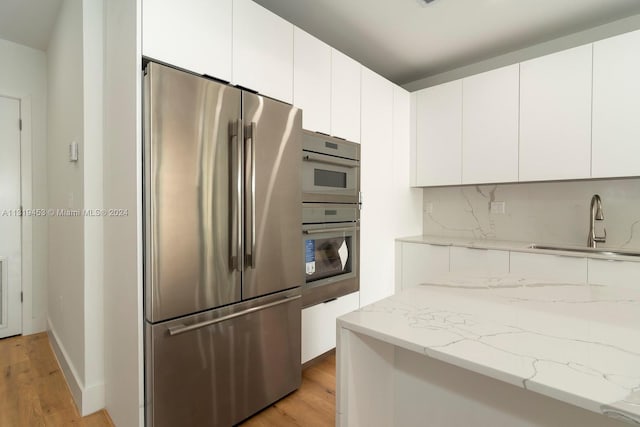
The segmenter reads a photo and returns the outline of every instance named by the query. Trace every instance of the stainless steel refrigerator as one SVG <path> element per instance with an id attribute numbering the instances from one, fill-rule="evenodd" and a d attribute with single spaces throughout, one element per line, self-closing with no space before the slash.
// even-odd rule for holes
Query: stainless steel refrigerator
<path id="1" fill-rule="evenodd" d="M 227 426 L 237 423 L 299 387 L 301 379 L 300 354 L 300 286 L 304 283 L 303 258 L 300 233 L 301 215 L 301 111 L 290 105 L 149 61 L 144 71 L 144 188 L 145 398 L 146 423 L 150 426 Z"/>

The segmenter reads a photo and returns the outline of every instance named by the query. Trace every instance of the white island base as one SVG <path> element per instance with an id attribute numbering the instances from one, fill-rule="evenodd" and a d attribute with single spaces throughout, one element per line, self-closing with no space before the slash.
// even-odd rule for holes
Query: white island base
<path id="1" fill-rule="evenodd" d="M 338 385 L 337 408 L 337 426 L 343 427 L 410 426 L 434 427 L 628 427 L 629 424 L 484 376 L 400 347 L 357 333 L 345 328 L 339 328 L 339 344 L 337 352 Z"/>
<path id="2" fill-rule="evenodd" d="M 337 320 L 337 425 L 342 427 L 409 426 L 447 427 L 622 427 L 640 423 L 640 293 L 633 289 L 509 280 L 489 282 L 443 283 L 412 288 L 343 316 Z"/>

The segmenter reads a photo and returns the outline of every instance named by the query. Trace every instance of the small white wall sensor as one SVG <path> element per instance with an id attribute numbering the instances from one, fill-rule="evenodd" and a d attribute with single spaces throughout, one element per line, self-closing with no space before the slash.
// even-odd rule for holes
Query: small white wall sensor
<path id="1" fill-rule="evenodd" d="M 78 160 L 78 143 L 74 141 L 75 142 L 70 143 L 69 146 L 69 161 L 73 162 L 77 162 Z"/>

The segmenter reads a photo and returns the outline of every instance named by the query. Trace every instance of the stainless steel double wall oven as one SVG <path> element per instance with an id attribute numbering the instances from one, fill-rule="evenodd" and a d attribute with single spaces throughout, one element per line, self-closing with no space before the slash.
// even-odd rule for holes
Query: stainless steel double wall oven
<path id="1" fill-rule="evenodd" d="M 302 294 L 302 303 L 305 307 L 328 301 L 359 290 L 359 235 L 360 191 L 360 145 L 352 142 L 312 132 L 303 131 L 302 185 L 303 197 L 302 227 L 305 259 L 305 283 Z"/>

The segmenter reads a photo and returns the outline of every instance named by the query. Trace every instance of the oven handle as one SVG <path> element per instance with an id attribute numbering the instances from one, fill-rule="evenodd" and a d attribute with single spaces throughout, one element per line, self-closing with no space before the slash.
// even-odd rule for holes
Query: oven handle
<path id="1" fill-rule="evenodd" d="M 342 227 L 340 228 L 333 228 L 317 229 L 303 230 L 303 234 L 318 234 L 330 232 L 335 232 L 348 231 L 359 230 L 359 227 Z"/>
<path id="2" fill-rule="evenodd" d="M 333 158 L 329 159 L 322 157 L 315 156 L 311 154 L 303 155 L 303 161 L 309 161 L 327 164 L 331 165 L 342 166 L 351 168 L 355 168 L 359 166 L 359 162 L 353 160 Z"/>

